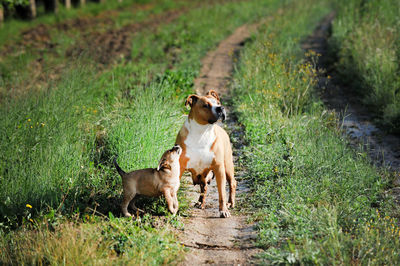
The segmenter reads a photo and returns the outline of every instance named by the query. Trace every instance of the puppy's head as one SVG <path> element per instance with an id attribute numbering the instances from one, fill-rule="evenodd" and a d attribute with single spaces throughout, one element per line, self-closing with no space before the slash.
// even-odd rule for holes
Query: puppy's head
<path id="1" fill-rule="evenodd" d="M 210 90 L 205 96 L 201 96 L 193 94 L 188 97 L 185 104 L 187 106 L 189 105 L 191 109 L 189 114 L 189 118 L 195 119 L 197 123 L 205 125 L 206 124 L 212 124 L 216 122 L 220 119 L 223 121 L 225 120 L 226 114 L 224 107 L 221 104 L 220 99 L 216 91 Z"/>
<path id="2" fill-rule="evenodd" d="M 157 169 L 157 171 L 164 170 L 172 170 L 172 165 L 175 163 L 179 163 L 179 158 L 182 152 L 182 149 L 179 144 L 178 146 L 177 143 L 174 147 L 166 151 L 165 151 L 160 160 Z"/>

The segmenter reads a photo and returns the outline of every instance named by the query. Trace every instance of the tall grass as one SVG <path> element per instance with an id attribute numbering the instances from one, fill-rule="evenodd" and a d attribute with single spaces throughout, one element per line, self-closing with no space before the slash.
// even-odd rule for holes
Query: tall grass
<path id="1" fill-rule="evenodd" d="M 400 1 L 360 1 L 344 1 L 338 0 L 336 4 L 338 10 L 337 17 L 333 22 L 332 37 L 330 41 L 331 50 L 337 55 L 338 59 L 336 68 L 343 79 L 343 82 L 349 84 L 351 90 L 355 90 L 359 95 L 363 103 L 369 105 L 381 124 L 391 131 L 400 132 L 400 96 L 399 92 L 400 80 L 399 56 L 400 52 Z"/>
<path id="2" fill-rule="evenodd" d="M 300 48 L 300 42 L 311 33 L 322 17 L 330 11 L 329 5 L 322 1 L 304 0 L 287 5 L 281 14 L 275 16 L 267 23 L 261 27 L 253 42 L 246 46 L 241 56 L 241 61 L 235 74 L 234 105 L 240 121 L 244 126 L 248 145 L 243 152 L 241 160 L 248 172 L 247 177 L 250 181 L 252 192 L 247 202 L 255 220 L 258 221 L 258 243 L 265 251 L 259 256 L 265 264 L 396 264 L 400 261 L 400 230 L 395 219 L 390 217 L 393 200 L 383 193 L 390 175 L 372 166 L 365 153 L 357 153 L 350 149 L 345 138 L 341 137 L 337 127 L 335 115 L 326 111 L 316 96 L 314 85 L 317 80 L 312 58 L 319 57 L 312 51 L 303 52 Z M 307 60 L 305 54 L 312 57 Z"/>

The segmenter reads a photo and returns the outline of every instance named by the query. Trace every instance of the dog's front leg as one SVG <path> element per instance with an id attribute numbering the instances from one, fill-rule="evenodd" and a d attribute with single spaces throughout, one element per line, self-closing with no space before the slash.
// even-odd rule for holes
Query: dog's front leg
<path id="1" fill-rule="evenodd" d="M 230 213 L 228 210 L 226 203 L 226 194 L 225 190 L 226 184 L 226 178 L 225 169 L 223 165 L 222 165 L 213 170 L 216 176 L 216 180 L 218 189 L 219 197 L 219 213 L 221 218 L 226 218 L 230 217 Z"/>

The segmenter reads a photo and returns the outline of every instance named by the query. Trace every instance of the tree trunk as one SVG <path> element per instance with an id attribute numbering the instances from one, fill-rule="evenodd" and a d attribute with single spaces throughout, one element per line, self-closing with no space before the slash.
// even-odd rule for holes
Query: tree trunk
<path id="1" fill-rule="evenodd" d="M 4 12 L 2 4 L 0 2 L 0 27 L 2 27 L 4 19 Z"/>
<path id="2" fill-rule="evenodd" d="M 86 0 L 80 0 L 80 5 L 81 7 L 85 6 L 86 2 Z"/>
<path id="3" fill-rule="evenodd" d="M 36 5 L 35 0 L 29 0 L 30 16 L 31 20 L 32 19 L 36 18 L 37 13 L 36 10 Z"/>
<path id="4" fill-rule="evenodd" d="M 71 9 L 71 0 L 65 0 L 65 5 L 66 9 L 69 9 L 67 10 Z"/>

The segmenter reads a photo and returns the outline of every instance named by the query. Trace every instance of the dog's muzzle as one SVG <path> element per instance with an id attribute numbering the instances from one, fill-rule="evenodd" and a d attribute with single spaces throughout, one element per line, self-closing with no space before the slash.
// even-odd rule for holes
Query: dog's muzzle
<path id="1" fill-rule="evenodd" d="M 217 106 L 219 107 L 215 107 L 217 108 L 215 109 L 219 120 L 220 117 L 222 121 L 224 121 L 226 117 L 226 112 L 224 107 L 222 106 Z"/>

